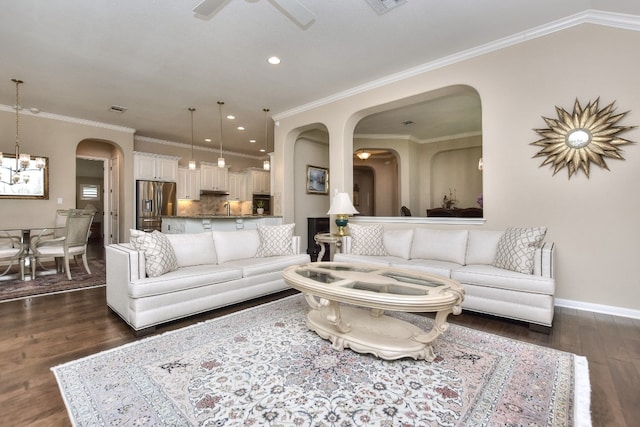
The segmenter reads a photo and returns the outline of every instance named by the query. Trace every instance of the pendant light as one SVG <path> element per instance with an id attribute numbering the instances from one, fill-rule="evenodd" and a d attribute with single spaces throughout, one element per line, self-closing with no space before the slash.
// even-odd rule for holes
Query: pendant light
<path id="1" fill-rule="evenodd" d="M 15 83 L 16 91 L 16 123 L 15 146 L 15 170 L 12 165 L 6 166 L 4 164 L 4 157 L 1 151 L 0 154 L 0 181 L 9 185 L 20 184 L 27 184 L 30 179 L 29 174 L 23 172 L 31 170 L 42 170 L 46 164 L 45 159 L 41 157 L 35 158 L 35 168 L 32 167 L 30 154 L 20 153 L 19 138 L 19 113 L 20 109 L 19 100 L 19 85 L 25 82 L 18 79 L 10 79 Z M 9 176 L 5 178 L 2 173 L 1 170 L 7 170 Z"/>
<path id="2" fill-rule="evenodd" d="M 265 152 L 268 156 L 268 121 L 267 114 L 270 110 L 268 108 L 264 108 L 263 110 L 265 114 Z M 267 159 L 263 161 L 263 170 L 268 171 L 270 171 L 270 163 L 269 159 Z"/>
<path id="3" fill-rule="evenodd" d="M 196 168 L 196 162 L 193 157 L 194 141 L 194 131 L 193 114 L 196 108 L 190 107 L 187 109 L 190 111 L 191 119 L 191 158 L 189 161 L 189 166 L 188 166 L 190 170 L 195 170 Z"/>
<path id="4" fill-rule="evenodd" d="M 222 145 L 222 105 L 224 105 L 224 102 L 220 101 L 216 102 L 219 106 L 219 110 L 220 130 L 220 154 L 218 160 L 218 167 L 221 168 L 225 167 L 225 160 L 223 156 Z"/>

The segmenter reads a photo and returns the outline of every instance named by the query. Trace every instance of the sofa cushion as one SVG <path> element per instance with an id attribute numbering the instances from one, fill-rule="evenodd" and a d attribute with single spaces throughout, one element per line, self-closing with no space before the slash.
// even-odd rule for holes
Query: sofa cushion
<path id="1" fill-rule="evenodd" d="M 399 257 L 405 259 L 410 259 L 411 247 L 413 236 L 413 229 L 408 229 L 406 230 L 388 230 L 383 232 L 383 241 L 385 249 L 388 255 Z"/>
<path id="2" fill-rule="evenodd" d="M 496 268 L 501 268 L 527 274 L 531 274 L 533 270 L 535 250 L 540 246 L 546 234 L 546 227 L 522 228 L 517 228 L 509 227 L 499 240 L 495 258 L 493 264 Z"/>
<path id="3" fill-rule="evenodd" d="M 176 255 L 178 266 L 182 267 L 207 264 L 217 264 L 216 247 L 215 249 L 212 233 L 208 231 L 209 232 L 180 234 L 165 234 L 171 244 Z"/>
<path id="4" fill-rule="evenodd" d="M 468 236 L 468 230 L 438 230 L 422 228 L 416 228 L 414 232 L 411 249 L 411 259 L 419 258 L 432 260 L 447 261 L 463 265 L 465 264 L 465 258 Z"/>
<path id="5" fill-rule="evenodd" d="M 130 230 L 131 242 L 132 247 L 139 251 L 144 253 L 145 261 L 145 270 L 148 277 L 157 277 L 169 272 L 176 270 L 178 267 L 176 256 L 171 244 L 165 235 L 155 229 L 152 233 L 148 233 L 138 230 Z"/>
<path id="6" fill-rule="evenodd" d="M 469 232 L 465 263 L 468 265 L 471 264 L 485 264 L 489 265 L 493 264 L 497 251 L 498 243 L 504 232 L 504 230 L 498 231 L 476 230 L 470 230 Z"/>
<path id="7" fill-rule="evenodd" d="M 241 230 L 237 231 L 212 231 L 218 262 L 220 264 L 233 260 L 249 258 L 254 258 L 260 244 L 260 239 L 257 230 Z"/>
<path id="8" fill-rule="evenodd" d="M 404 260 L 400 262 L 392 264 L 392 267 L 405 269 L 423 273 L 427 273 L 450 278 L 453 270 L 461 267 L 460 264 L 448 261 L 421 259 L 413 259 L 409 260 Z"/>
<path id="9" fill-rule="evenodd" d="M 280 272 L 289 266 L 306 264 L 310 262 L 310 258 L 308 254 L 296 254 L 296 255 L 261 257 L 242 259 L 230 261 L 225 264 L 226 267 L 236 268 L 241 269 L 243 277 L 249 277 L 276 272 Z"/>
<path id="10" fill-rule="evenodd" d="M 464 285 L 468 284 L 522 292 L 549 295 L 554 295 L 555 291 L 555 280 L 551 278 L 528 274 L 521 273 L 499 268 L 489 265 L 469 265 L 458 268 L 452 271 L 451 278 L 460 282 Z"/>
<path id="11" fill-rule="evenodd" d="M 367 225 L 349 224 L 349 230 L 352 238 L 351 253 L 355 255 L 387 255 L 387 252 L 384 246 L 383 237 L 384 230 L 382 225 Z"/>
<path id="12" fill-rule="evenodd" d="M 258 223 L 257 228 L 260 241 L 260 245 L 256 253 L 255 257 L 267 257 L 293 255 L 292 241 L 295 224 L 286 224 L 274 226 L 266 226 Z"/>
<path id="13" fill-rule="evenodd" d="M 387 255 L 383 256 L 379 256 L 357 255 L 350 253 L 336 253 L 333 260 L 336 262 L 341 262 L 360 263 L 377 265 L 382 266 L 392 266 L 400 262 L 405 261 L 405 259 L 403 258 L 392 256 Z"/>
<path id="14" fill-rule="evenodd" d="M 189 289 L 242 279 L 242 271 L 238 268 L 231 268 L 210 264 L 208 265 L 199 265 L 186 267 L 182 267 L 177 270 L 170 272 L 158 277 L 141 279 L 130 282 L 128 289 L 129 296 L 132 298 L 142 298 L 157 295 L 168 294 Z"/>

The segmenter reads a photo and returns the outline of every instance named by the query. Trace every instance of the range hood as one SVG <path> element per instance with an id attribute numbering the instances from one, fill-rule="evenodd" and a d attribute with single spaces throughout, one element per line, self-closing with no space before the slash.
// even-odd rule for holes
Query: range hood
<path id="1" fill-rule="evenodd" d="M 219 190 L 201 190 L 200 193 L 202 195 L 228 195 L 230 194 L 229 191 Z"/>

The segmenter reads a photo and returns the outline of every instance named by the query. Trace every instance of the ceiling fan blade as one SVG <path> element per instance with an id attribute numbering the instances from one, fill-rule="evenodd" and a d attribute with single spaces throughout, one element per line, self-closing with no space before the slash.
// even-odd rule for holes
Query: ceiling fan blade
<path id="1" fill-rule="evenodd" d="M 206 17 L 210 17 L 214 15 L 226 5 L 230 0 L 204 0 L 193 9 L 194 14 L 195 13 Z"/>
<path id="2" fill-rule="evenodd" d="M 315 14 L 305 6 L 297 0 L 271 0 L 269 1 L 280 10 L 284 14 L 299 26 L 304 29 L 308 28 L 315 19 Z"/>

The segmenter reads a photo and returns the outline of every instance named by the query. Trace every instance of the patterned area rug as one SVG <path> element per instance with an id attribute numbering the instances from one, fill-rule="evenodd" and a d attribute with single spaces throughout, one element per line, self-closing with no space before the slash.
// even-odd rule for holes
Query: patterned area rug
<path id="1" fill-rule="evenodd" d="M 34 280 L 20 281 L 17 268 L 16 266 L 14 271 L 9 272 L 17 278 L 9 280 L 0 280 L 0 302 L 9 301 L 19 299 L 92 287 L 101 286 L 106 283 L 105 272 L 105 264 L 104 260 L 98 259 L 88 259 L 89 267 L 92 273 L 90 276 L 86 271 L 80 260 L 80 266 L 71 261 L 70 265 L 72 278 L 73 279 L 69 281 L 64 273 L 55 273 L 55 264 L 52 262 L 45 263 L 45 267 L 50 271 L 45 271 L 43 275 L 38 275 Z M 38 268 L 38 274 L 42 274 L 42 270 Z"/>
<path id="2" fill-rule="evenodd" d="M 140 341 L 53 368 L 73 425 L 82 426 L 136 425 L 141 426 L 237 426 L 241 425 L 300 426 L 553 426 L 590 425 L 590 394 L 587 362 L 584 357 L 512 340 L 454 325 L 435 342 L 436 361 L 431 362 L 408 360 L 386 361 L 347 350 L 337 351 L 305 326 L 306 302 L 299 294 L 285 299 Z M 417 315 L 398 314 L 402 318 L 422 327 L 429 327 L 431 320 Z"/>

